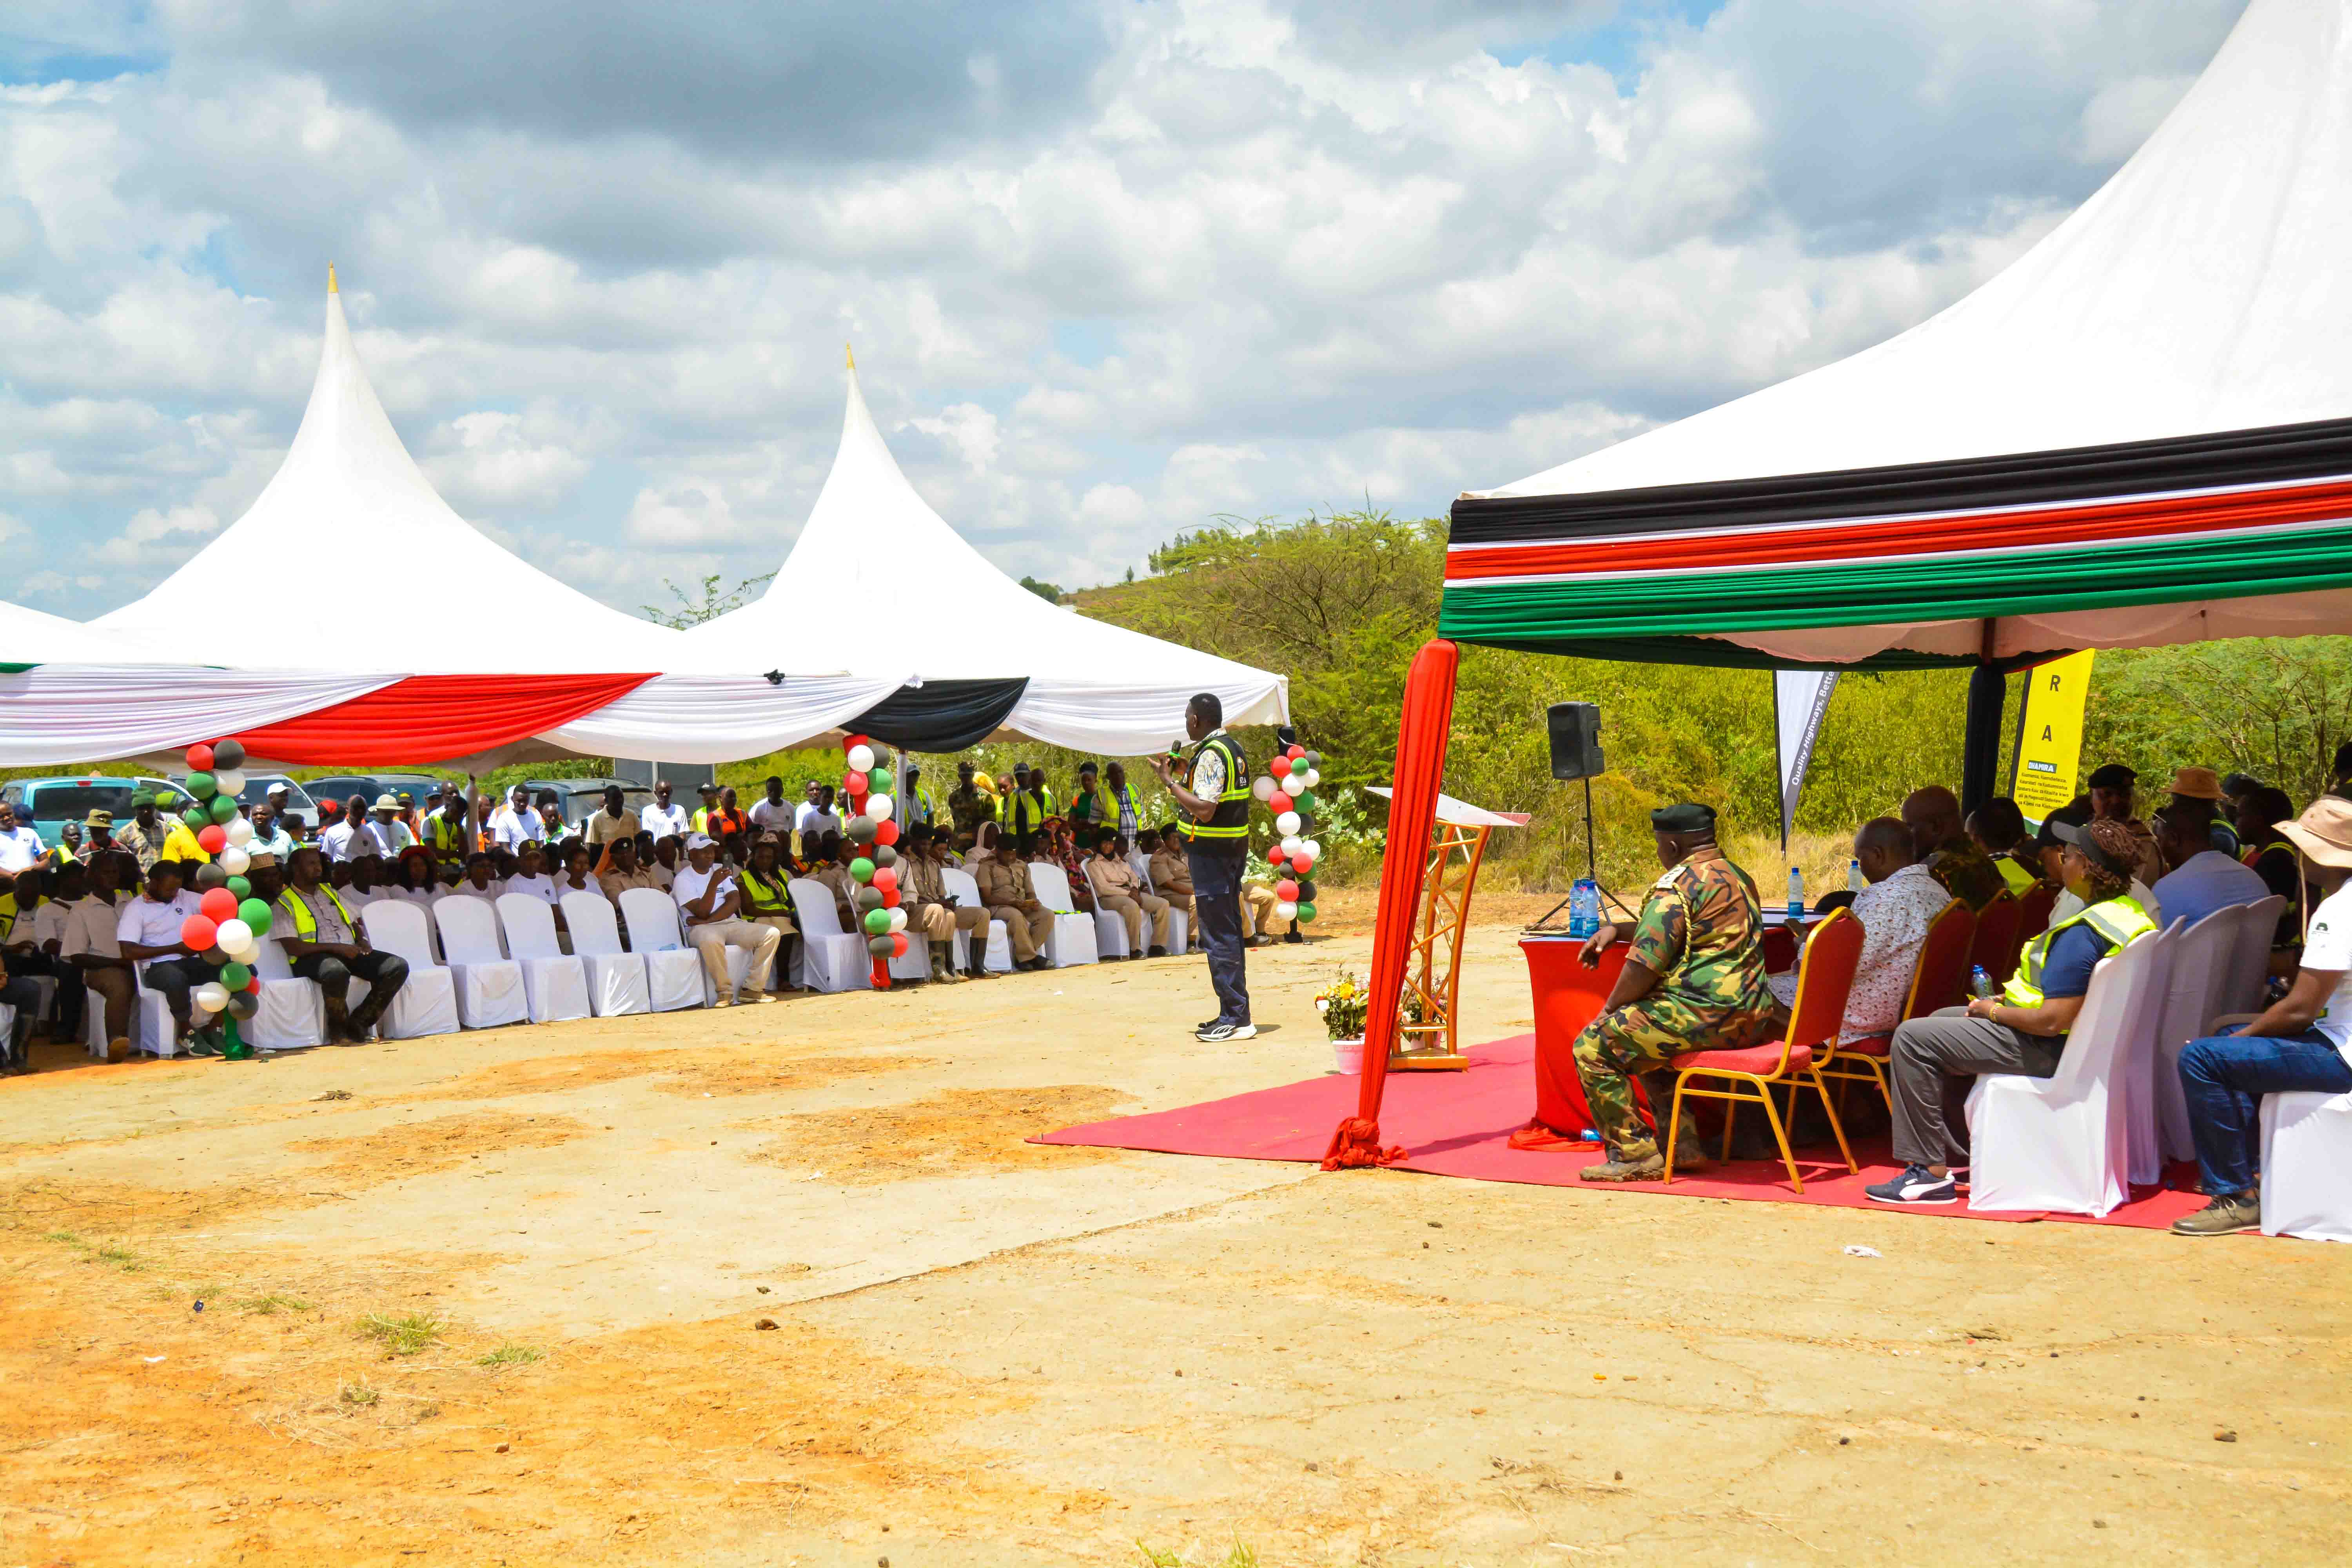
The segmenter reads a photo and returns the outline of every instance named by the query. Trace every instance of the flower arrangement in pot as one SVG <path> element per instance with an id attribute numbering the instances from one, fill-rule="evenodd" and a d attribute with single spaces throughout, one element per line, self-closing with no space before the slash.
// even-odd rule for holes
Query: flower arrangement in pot
<path id="1" fill-rule="evenodd" d="M 1313 998 L 1316 1006 L 1322 1018 L 1333 1047 L 1336 1067 L 1340 1073 L 1354 1074 L 1361 1072 L 1367 988 L 1351 972 L 1344 971 Z"/>

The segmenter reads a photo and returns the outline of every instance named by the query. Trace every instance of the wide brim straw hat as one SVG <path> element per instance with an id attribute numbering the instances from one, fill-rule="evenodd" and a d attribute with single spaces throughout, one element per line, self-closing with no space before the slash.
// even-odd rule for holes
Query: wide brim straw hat
<path id="1" fill-rule="evenodd" d="M 2340 868 L 2352 868 L 2352 801 L 2331 795 L 2315 800 L 2294 822 L 2279 824 L 2277 829 L 2307 858 L 2316 864 Z"/>

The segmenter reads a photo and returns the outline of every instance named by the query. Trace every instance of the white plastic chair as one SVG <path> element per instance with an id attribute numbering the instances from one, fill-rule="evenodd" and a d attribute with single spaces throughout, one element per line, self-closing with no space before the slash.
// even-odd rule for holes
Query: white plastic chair
<path id="1" fill-rule="evenodd" d="M 982 956 L 982 968 L 994 973 L 1010 973 L 1013 965 L 1008 929 L 1004 921 L 992 917 L 988 921 Z M 942 867 L 941 875 L 943 889 L 965 908 L 983 908 L 975 879 L 961 868 Z M 958 967 L 970 968 L 970 934 L 959 928 L 955 940 Z"/>
<path id="2" fill-rule="evenodd" d="M 144 987 L 143 977 L 147 968 L 154 960 L 141 960 L 133 966 L 137 978 L 131 1016 L 133 1048 L 159 1058 L 170 1058 L 180 1052 L 175 1035 L 175 1024 L 163 993 Z"/>
<path id="3" fill-rule="evenodd" d="M 316 983 L 295 977 L 283 945 L 271 935 L 264 935 L 256 941 L 256 957 L 252 966 L 261 984 L 255 1016 L 239 1024 L 240 1036 L 257 1050 L 307 1049 L 323 1044 L 325 1034 L 324 992 Z M 364 984 L 353 979 L 354 990 Z"/>
<path id="4" fill-rule="evenodd" d="M 2141 1119 L 2135 1111 L 2132 1182 L 2147 1185 L 2160 1179 L 2162 1163 L 2194 1160 L 2195 1152 L 2185 1096 L 2180 1084 L 2178 1061 L 2183 1046 L 2208 1032 L 2216 1010 L 2213 1001 L 2229 968 L 2248 906 L 2230 906 L 2214 911 L 2178 936 L 2147 1072 L 2136 1075 L 2136 1082 L 2149 1088 L 2151 1103 L 2144 1132 Z"/>
<path id="5" fill-rule="evenodd" d="M 409 965 L 408 976 L 379 1023 L 379 1037 L 384 1039 L 407 1039 L 457 1033 L 460 1027 L 457 976 L 436 957 L 434 939 L 425 906 L 398 899 L 375 901 L 360 912 L 361 924 L 372 946 L 404 958 Z"/>
<path id="6" fill-rule="evenodd" d="M 2352 1243 L 2352 1095 L 2298 1091 L 2264 1096 L 2262 1107 L 2261 1229 L 2266 1235 Z"/>
<path id="7" fill-rule="evenodd" d="M 433 909 L 450 971 L 456 978 L 457 1014 L 465 1028 L 479 1029 L 528 1021 L 530 1014 L 521 965 L 503 955 L 499 944 L 496 912 L 488 899 L 458 895 L 444 900 Z"/>
<path id="8" fill-rule="evenodd" d="M 1099 890 L 1088 877 L 1088 889 L 1095 894 L 1097 908 L 1091 912 L 1098 958 L 1125 959 L 1131 951 L 1124 921 L 1115 913 L 1102 909 Z M 1151 922 L 1148 914 L 1146 919 L 1147 946 Z M 1064 879 L 1066 887 L 1068 879 L 1066 872 Z"/>
<path id="9" fill-rule="evenodd" d="M 799 931 L 803 961 L 803 977 L 809 985 L 819 992 L 835 993 L 872 988 L 871 960 L 865 934 L 844 932 L 832 890 L 824 884 L 810 879 L 792 879 L 787 885 Z"/>
<path id="10" fill-rule="evenodd" d="M 1060 867 L 1047 862 L 1031 862 L 1032 883 L 1038 901 L 1055 915 L 1054 922 L 1046 932 L 1045 955 L 1055 967 L 1098 963 L 1096 917 L 1076 912 L 1066 875 Z"/>
<path id="11" fill-rule="evenodd" d="M 579 958 L 563 954 L 557 939 L 552 909 L 545 900 L 529 894 L 503 894 L 496 902 L 497 918 L 505 936 L 509 957 L 521 966 L 528 1013 L 534 1023 L 583 1019 L 591 1016 L 585 964 Z"/>
<path id="12" fill-rule="evenodd" d="M 2268 963 L 2278 923 L 2288 903 L 2284 896 L 2273 894 L 2239 908 L 2244 910 L 2221 996 L 2218 999 L 2220 1016 L 2254 1016 L 2262 1009 Z"/>
<path id="13" fill-rule="evenodd" d="M 631 951 L 642 958 L 646 964 L 649 1009 L 657 1012 L 708 1006 L 709 996 L 699 954 L 685 943 L 675 901 L 670 894 L 651 887 L 624 889 L 620 897 L 620 915 L 628 931 Z"/>
<path id="14" fill-rule="evenodd" d="M 1971 1210 L 2040 1210 L 2103 1215 L 2127 1200 L 2130 1152 L 2127 1102 L 2116 1089 L 2117 1076 L 2132 1062 L 2134 1042 L 2152 1037 L 2171 957 L 2168 934 L 2149 932 L 2098 964 L 2054 1075 L 2047 1079 L 2007 1074 L 1979 1076 L 1967 1101 L 1971 1152 Z"/>
<path id="15" fill-rule="evenodd" d="M 1190 918 L 1185 910 L 1171 901 L 1169 912 L 1169 950 L 1171 954 L 1181 954 L 1191 952 Z M 1159 897 L 1156 884 L 1149 874 L 1149 861 L 1144 860 L 1139 874 L 1144 885 Z"/>
<path id="16" fill-rule="evenodd" d="M 561 906 L 572 940 L 573 955 L 584 965 L 590 1003 L 594 1016 L 601 1017 L 648 1012 L 650 1005 L 646 963 L 641 955 L 623 950 L 618 925 L 611 902 L 601 894 L 576 890 L 562 894 Z"/>

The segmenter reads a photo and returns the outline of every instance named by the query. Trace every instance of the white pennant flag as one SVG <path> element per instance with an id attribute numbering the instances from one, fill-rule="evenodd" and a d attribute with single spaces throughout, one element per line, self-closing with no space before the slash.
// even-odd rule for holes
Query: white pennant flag
<path id="1" fill-rule="evenodd" d="M 1780 838 L 1785 852 L 1813 745 L 1838 676 L 1834 673 L 1805 670 L 1775 670 L 1773 677 L 1778 760 L 1780 788 Z"/>

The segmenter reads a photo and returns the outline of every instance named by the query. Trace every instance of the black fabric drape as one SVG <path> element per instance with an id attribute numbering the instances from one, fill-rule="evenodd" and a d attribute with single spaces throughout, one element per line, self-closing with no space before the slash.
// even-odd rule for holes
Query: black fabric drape
<path id="1" fill-rule="evenodd" d="M 904 687 L 847 726 L 903 751 L 934 753 L 954 752 L 977 744 L 997 730 L 1025 692 L 1026 678 L 986 680 L 928 680 L 920 687 Z"/>

